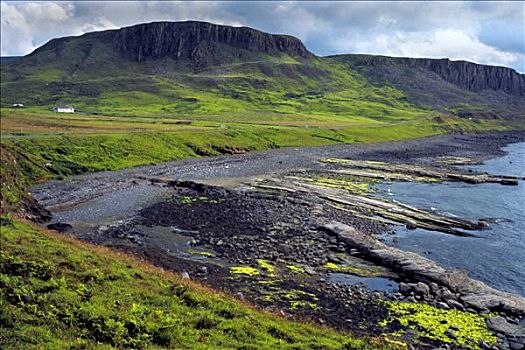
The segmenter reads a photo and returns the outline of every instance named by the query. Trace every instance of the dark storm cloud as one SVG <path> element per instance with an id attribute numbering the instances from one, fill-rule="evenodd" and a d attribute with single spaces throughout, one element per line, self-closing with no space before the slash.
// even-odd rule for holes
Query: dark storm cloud
<path id="1" fill-rule="evenodd" d="M 426 57 L 449 57 L 453 59 L 464 59 L 481 63 L 511 66 L 525 72 L 524 24 L 525 10 L 523 2 L 328 2 L 260 2 L 256 1 L 238 2 L 82 2 L 2 2 L 2 55 L 18 55 L 27 53 L 54 37 L 79 34 L 89 31 L 121 27 L 138 23 L 165 20 L 199 20 L 239 26 L 248 26 L 272 33 L 282 33 L 294 35 L 302 39 L 310 50 L 320 55 L 357 52 L 401 56 Z"/>

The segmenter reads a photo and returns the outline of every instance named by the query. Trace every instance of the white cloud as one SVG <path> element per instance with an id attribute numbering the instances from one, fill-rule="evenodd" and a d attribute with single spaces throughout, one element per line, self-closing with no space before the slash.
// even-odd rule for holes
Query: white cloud
<path id="1" fill-rule="evenodd" d="M 500 51 L 481 42 L 476 38 L 463 31 L 456 29 L 441 29 L 431 32 L 416 32 L 412 33 L 408 32 L 383 33 L 370 38 L 362 36 L 358 38 L 355 37 L 336 40 L 335 45 L 341 52 L 349 52 L 379 54 L 383 55 L 438 58 L 449 58 L 455 60 L 467 60 L 479 63 L 495 65 L 509 65 L 518 60 L 519 55 L 515 53 Z"/>
<path id="2" fill-rule="evenodd" d="M 32 43 L 33 37 L 30 31 L 30 27 L 25 18 L 14 6 L 7 3 L 2 2 L 0 6 L 1 12 L 1 56 L 8 55 L 11 53 L 27 53 L 32 47 Z"/>
<path id="3" fill-rule="evenodd" d="M 102 15 L 91 16 L 90 18 L 77 18 L 75 11 L 76 8 L 74 3 L 62 2 L 57 3 L 51 2 L 23 2 L 19 3 L 1 2 L 1 55 L 20 55 L 27 54 L 51 39 L 58 37 L 74 35 L 79 35 L 89 31 L 117 28 L 109 19 Z"/>
<path id="4" fill-rule="evenodd" d="M 310 50 L 319 55 L 361 52 L 389 55 L 420 57 L 446 57 L 469 60 L 481 63 L 511 66 L 525 71 L 525 2 L 374 2 L 362 1 L 342 2 L 314 1 L 310 2 L 290 1 L 285 2 L 237 1 L 208 2 L 160 1 L 86 1 L 70 2 L 58 1 L 54 2 L 2 2 L 1 13 L 2 19 L 1 23 L 2 55 L 19 55 L 26 54 L 54 37 L 82 34 L 89 31 L 111 29 L 146 22 L 159 21 L 198 20 L 237 26 L 249 26 L 268 32 L 294 35 L 302 39 Z"/>

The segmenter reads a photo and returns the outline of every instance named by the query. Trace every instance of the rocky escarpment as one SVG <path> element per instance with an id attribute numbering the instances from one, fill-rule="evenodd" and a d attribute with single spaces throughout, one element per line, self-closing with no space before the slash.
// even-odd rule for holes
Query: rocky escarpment
<path id="1" fill-rule="evenodd" d="M 434 72 L 447 81 L 468 90 L 477 92 L 488 89 L 497 90 L 501 90 L 512 95 L 525 96 L 525 75 L 517 73 L 515 70 L 505 67 L 482 65 L 464 61 L 451 61 L 447 59 L 408 59 L 409 65 L 421 67 L 425 68 Z"/>
<path id="2" fill-rule="evenodd" d="M 120 29 L 114 34 L 113 45 L 122 55 L 140 62 L 149 59 L 168 57 L 180 59 L 189 59 L 195 63 L 204 62 L 220 53 L 219 45 L 223 44 L 235 49 L 239 49 L 272 55 L 286 54 L 291 56 L 307 58 L 313 56 L 305 47 L 300 40 L 291 36 L 267 34 L 247 27 L 231 27 L 202 22 L 190 21 L 186 22 L 157 22 L 137 25 Z"/>
<path id="3" fill-rule="evenodd" d="M 497 66 L 483 65 L 465 61 L 452 61 L 448 59 L 406 58 L 399 58 L 380 56 L 366 56 L 359 57 L 358 64 L 363 65 L 368 65 L 373 67 L 387 65 L 399 65 L 412 68 L 418 68 L 430 71 L 436 74 L 444 80 L 469 91 L 478 92 L 485 90 L 491 90 L 502 91 L 508 94 L 518 96 L 525 96 L 525 74 L 521 74 L 510 68 Z"/>

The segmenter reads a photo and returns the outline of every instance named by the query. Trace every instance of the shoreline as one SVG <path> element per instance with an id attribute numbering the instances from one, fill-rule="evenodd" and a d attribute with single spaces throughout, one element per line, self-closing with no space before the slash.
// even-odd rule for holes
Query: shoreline
<path id="1" fill-rule="evenodd" d="M 63 197 L 73 205 L 96 198 L 100 193 L 130 187 L 137 176 L 143 175 L 175 178 L 181 180 L 201 180 L 255 177 L 269 173 L 282 173 L 304 168 L 318 170 L 317 160 L 331 156 L 341 158 L 380 160 L 388 162 L 396 162 L 426 163 L 430 157 L 447 156 L 470 157 L 479 163 L 491 158 L 504 155 L 501 148 L 508 144 L 525 140 L 525 130 L 492 133 L 474 134 L 452 134 L 400 141 L 366 144 L 361 143 L 303 147 L 287 147 L 243 154 L 186 159 L 158 164 L 141 166 L 114 171 L 105 171 L 74 176 L 64 180 L 52 180 L 33 186 L 29 189 L 40 203 L 47 207 L 52 207 L 60 202 L 64 202 Z M 83 191 L 82 186 L 89 186 L 96 191 Z M 52 200 L 55 196 L 62 200 Z"/>
<path id="2" fill-rule="evenodd" d="M 437 308 L 465 310 L 478 314 L 488 311 L 484 306 L 479 308 L 465 307 L 462 300 L 450 290 L 440 290 L 448 299 L 434 297 L 433 286 L 416 279 L 407 278 L 402 270 L 384 269 L 367 261 L 359 249 L 347 248 L 342 240 L 326 234 L 321 227 L 331 222 L 343 222 L 370 236 L 388 231 L 388 224 L 333 207 L 321 197 L 308 191 L 291 192 L 282 190 L 287 184 L 286 175 L 309 176 L 328 173 L 333 167 L 318 160 L 328 156 L 345 158 L 427 165 L 440 156 L 468 157 L 476 162 L 503 154 L 501 147 L 509 143 L 525 140 L 525 132 L 482 135 L 451 135 L 384 144 L 323 146 L 312 149 L 280 149 L 245 155 L 191 160 L 124 170 L 119 172 L 84 175 L 67 181 L 44 184 L 35 194 L 46 207 L 51 206 L 59 220 L 55 229 L 75 234 L 78 238 L 135 254 L 163 268 L 177 271 L 185 276 L 257 305 L 296 319 L 304 319 L 361 334 L 379 334 L 378 323 L 389 312 L 379 299 L 417 303 L 429 303 Z M 359 286 L 345 286 L 331 283 L 326 279 L 333 273 L 348 273 L 365 277 L 392 278 L 400 282 L 398 293 L 373 292 Z M 273 180 L 284 181 L 273 188 L 257 188 L 262 173 Z M 125 217 L 98 215 L 107 210 L 109 204 L 113 213 L 120 211 L 119 201 L 127 201 Z M 504 322 L 518 322 L 524 315 L 519 307 L 517 313 L 511 311 Z M 65 193 L 71 205 L 56 210 Z M 79 227 L 74 220 L 92 222 L 92 227 Z M 429 339 L 422 347 L 439 345 Z M 89 221 L 89 215 L 97 219 Z M 271 164 L 279 165 L 273 170 Z"/>

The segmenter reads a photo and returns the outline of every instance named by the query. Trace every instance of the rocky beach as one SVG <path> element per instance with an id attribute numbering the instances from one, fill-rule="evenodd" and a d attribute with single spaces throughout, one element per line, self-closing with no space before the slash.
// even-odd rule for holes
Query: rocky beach
<path id="1" fill-rule="evenodd" d="M 498 347 L 502 349 L 521 349 L 524 342 L 523 326 L 518 326 L 525 315 L 524 297 L 500 291 L 468 277 L 468 271 L 443 268 L 428 258 L 387 246 L 375 238 L 400 226 L 437 230 L 444 234 L 471 237 L 474 231 L 486 228 L 490 223 L 482 218 L 476 221 L 436 213 L 375 196 L 372 185 L 385 181 L 433 182 L 454 181 L 473 185 L 486 182 L 515 187 L 522 178 L 510 176 L 497 176 L 460 169 L 454 165 L 474 164 L 502 154 L 501 147 L 525 139 L 523 132 L 482 135 L 454 135 L 374 145 L 344 145 L 310 148 L 279 149 L 258 153 L 191 160 L 77 177 L 70 180 L 49 182 L 32 189 L 36 199 L 53 214 L 53 221 L 48 227 L 74 235 L 80 239 L 132 253 L 163 268 L 180 272 L 183 277 L 196 280 L 261 307 L 295 319 L 306 320 L 361 334 L 395 334 L 412 340 L 415 331 L 398 319 L 388 319 L 389 309 L 398 305 L 412 305 L 414 313 L 420 308 L 431 307 L 433 311 L 420 311 L 436 317 L 436 313 L 462 311 L 464 316 L 491 314 L 487 325 L 499 335 Z M 417 346 L 432 348 L 443 343 L 443 338 L 428 334 L 423 328 L 418 331 Z M 458 330 L 440 327 L 442 337 L 461 340 L 462 336 Z M 476 345 L 489 348 L 488 343 Z"/>

